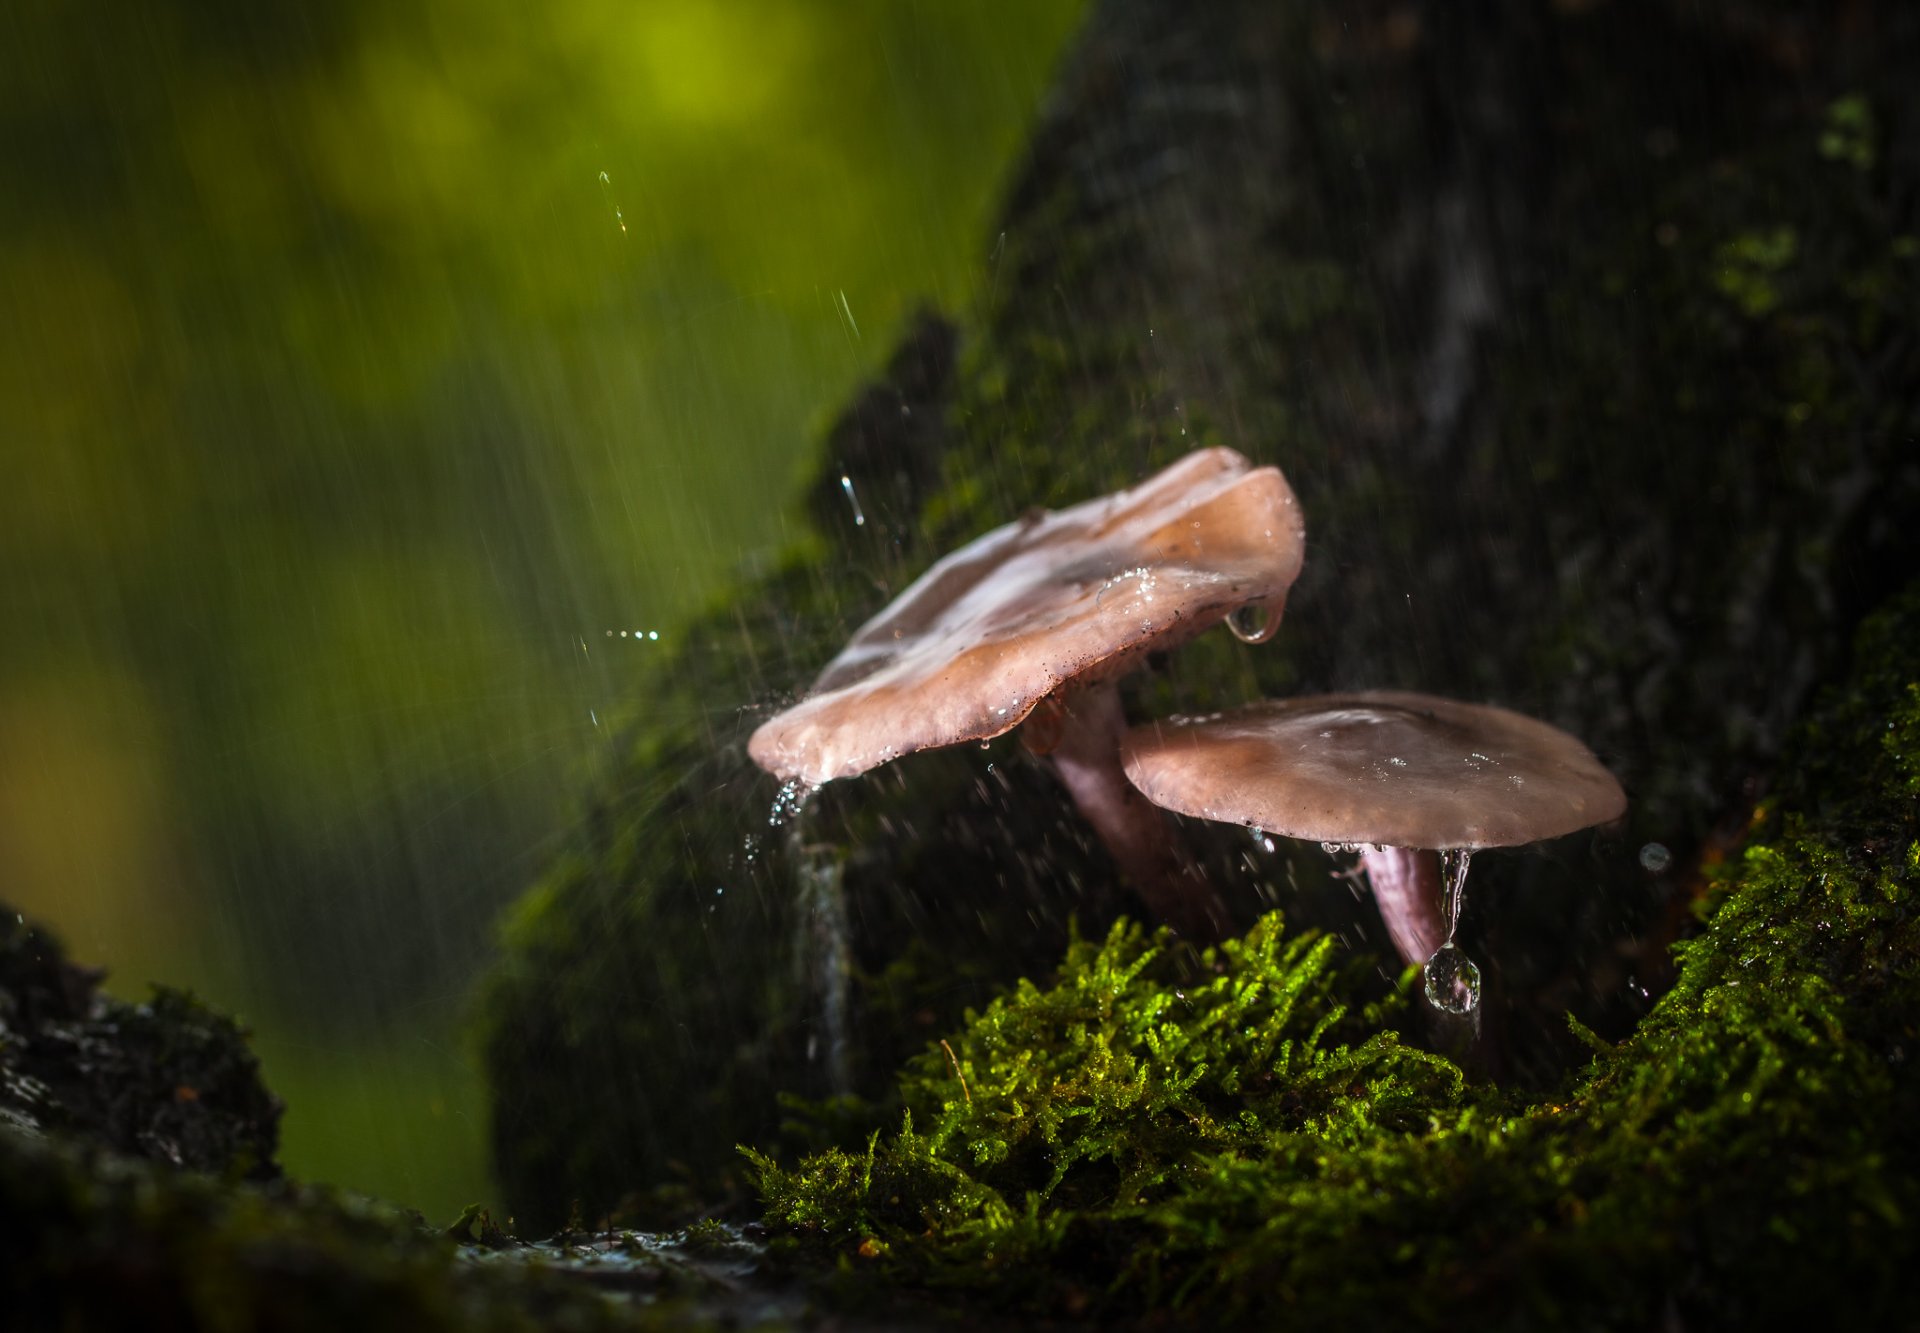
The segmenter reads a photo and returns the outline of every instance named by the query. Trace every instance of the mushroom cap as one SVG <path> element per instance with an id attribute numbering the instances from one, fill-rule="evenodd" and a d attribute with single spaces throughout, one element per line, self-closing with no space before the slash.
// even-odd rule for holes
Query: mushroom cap
<path id="1" fill-rule="evenodd" d="M 1627 798 L 1616 780 L 1581 742 L 1557 728 L 1505 709 L 1408 692 L 1372 691 L 1268 701 L 1212 718 L 1156 723 L 1129 731 L 1121 746 L 1127 776 L 1154 803 L 1182 814 L 1248 825 L 1287 836 L 1329 842 L 1440 849 L 1511 846 L 1563 835 L 1624 814 Z"/>
<path id="2" fill-rule="evenodd" d="M 814 784 L 855 775 L 909 752 L 998 736 L 1014 727 L 1064 681 L 1122 670 L 1141 654 L 1174 646 L 1250 603 L 1264 606 L 1272 629 L 1304 559 L 1304 526 L 1295 497 L 1277 467 L 1255 467 L 1232 449 L 1195 451 L 1138 486 L 1054 512 L 1036 510 L 944 557 L 859 630 L 821 674 L 808 698 L 763 724 L 748 742 L 754 762 L 778 776 Z"/>

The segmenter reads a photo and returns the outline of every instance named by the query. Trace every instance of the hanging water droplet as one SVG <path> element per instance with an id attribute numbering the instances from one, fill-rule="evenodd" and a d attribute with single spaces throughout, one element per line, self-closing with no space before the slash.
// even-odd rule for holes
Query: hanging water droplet
<path id="1" fill-rule="evenodd" d="M 1480 998 L 1481 981 L 1478 966 L 1456 945 L 1450 941 L 1441 945 L 1424 965 L 1424 992 L 1429 1003 L 1439 1009 L 1452 1014 L 1466 1014 L 1474 1009 Z"/>
<path id="2" fill-rule="evenodd" d="M 1231 633 L 1242 642 L 1250 644 L 1261 644 L 1271 638 L 1278 626 L 1278 618 L 1271 614 L 1266 605 L 1259 603 L 1249 603 L 1236 609 L 1227 616 L 1226 623 Z"/>

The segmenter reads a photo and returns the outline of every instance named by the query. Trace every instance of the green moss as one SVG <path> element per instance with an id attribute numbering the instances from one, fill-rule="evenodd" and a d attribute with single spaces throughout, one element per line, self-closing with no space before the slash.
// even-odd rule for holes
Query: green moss
<path id="1" fill-rule="evenodd" d="M 751 1154 L 772 1222 L 813 1241 L 883 1250 L 893 1273 L 972 1286 L 982 1271 L 1020 1271 L 1030 1283 L 1055 1265 L 1074 1225 L 1105 1214 L 1138 1217 L 1189 1190 L 1211 1162 L 1295 1135 L 1336 1142 L 1381 1126 L 1407 1130 L 1457 1116 L 1467 1099 L 1460 1072 L 1439 1058 L 1408 1048 L 1378 1026 L 1398 999 L 1349 1007 L 1362 987 L 1355 968 L 1335 969 L 1333 940 L 1304 934 L 1288 939 L 1274 914 L 1240 939 L 1200 955 L 1121 922 L 1102 944 L 1075 943 L 1051 987 L 1024 981 L 909 1064 L 901 1080 L 906 1125 L 896 1136 L 871 1138 L 863 1152 L 829 1151 L 787 1172 L 763 1154 Z"/>
<path id="2" fill-rule="evenodd" d="M 769 1221 L 800 1248 L 833 1253 L 893 1280 L 963 1288 L 985 1302 L 1016 1300 L 1063 1312 L 1173 1307 L 1195 1317 L 1286 1317 L 1360 1325 L 1645 1327 L 1663 1320 L 1739 1324 L 1803 1313 L 1878 1322 L 1906 1318 L 1907 1277 L 1920 1253 L 1920 1149 L 1910 1132 L 1920 1101 L 1920 825 L 1911 787 L 1920 729 L 1920 586 L 1863 628 L 1853 675 L 1804 728 L 1779 800 L 1727 868 L 1704 929 L 1680 947 L 1678 980 L 1635 1033 L 1616 1047 L 1584 1034 L 1598 1055 L 1559 1090 L 1523 1101 L 1467 1090 L 1451 1065 L 1375 1034 L 1381 1007 L 1359 1007 L 1330 940 L 1284 935 L 1277 916 L 1200 960 L 1151 947 L 1137 928 L 1117 928 L 1103 946 L 1075 945 L 1051 987 L 1024 983 L 905 1067 L 901 1093 L 914 1112 L 900 1132 L 784 1167 L 754 1154 Z"/>

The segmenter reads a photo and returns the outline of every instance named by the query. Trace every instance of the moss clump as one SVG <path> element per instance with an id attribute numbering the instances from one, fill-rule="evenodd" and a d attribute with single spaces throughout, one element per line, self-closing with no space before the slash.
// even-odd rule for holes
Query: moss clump
<path id="1" fill-rule="evenodd" d="M 1404 1132 L 1456 1117 L 1468 1098 L 1458 1069 L 1379 1030 L 1398 997 L 1358 1004 L 1360 973 L 1334 967 L 1335 941 L 1304 932 L 1289 939 L 1277 913 L 1261 920 L 1245 937 L 1199 955 L 1128 923 L 1117 924 L 1103 944 L 1076 942 L 1049 988 L 1025 981 L 908 1065 L 900 1084 L 908 1115 L 898 1135 L 874 1135 L 863 1152 L 828 1151 L 787 1172 L 763 1154 L 751 1153 L 771 1223 L 815 1241 L 856 1244 L 855 1253 L 887 1256 L 894 1275 L 970 1287 L 983 1272 L 1024 1273 L 1028 1285 L 1081 1275 L 1104 1286 L 1114 1275 L 1084 1271 L 1084 1256 L 1066 1242 L 1075 1226 L 1136 1222 L 1192 1188 L 1196 1173 L 1298 1135 L 1323 1143 L 1385 1130 Z"/>
<path id="2" fill-rule="evenodd" d="M 899 1279 L 972 1288 L 983 1301 L 1019 1299 L 1062 1310 L 1175 1308 L 1193 1316 L 1480 1327 L 1734 1325 L 1801 1315 L 1890 1323 L 1910 1318 L 1907 1278 L 1920 1254 L 1920 1044 L 1920 818 L 1911 791 L 1920 753 L 1920 586 L 1863 627 L 1850 684 L 1829 696 L 1802 734 L 1777 803 L 1763 811 L 1745 851 L 1725 867 L 1702 931 L 1680 947 L 1678 981 L 1624 1044 L 1599 1041 L 1591 1064 L 1549 1095 L 1519 1101 L 1466 1090 L 1450 1065 L 1363 1031 L 1379 1014 L 1356 1007 L 1325 940 L 1283 937 L 1276 917 L 1202 964 L 1199 984 L 1184 983 L 1134 929 L 1070 953 L 1054 986 L 1023 985 L 907 1066 L 902 1092 L 919 1113 L 900 1133 L 784 1168 L 756 1157 L 770 1222 L 800 1247 L 825 1249 Z"/>

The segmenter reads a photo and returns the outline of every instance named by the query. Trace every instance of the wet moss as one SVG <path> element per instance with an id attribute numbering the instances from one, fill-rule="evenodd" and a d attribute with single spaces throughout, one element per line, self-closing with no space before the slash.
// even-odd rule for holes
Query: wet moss
<path id="1" fill-rule="evenodd" d="M 1735 1325 L 1803 1317 L 1891 1325 L 1909 1318 L 1907 1277 L 1920 1253 L 1920 1149 L 1910 1132 L 1920 1101 L 1920 815 L 1910 787 L 1920 762 L 1920 585 L 1863 627 L 1854 672 L 1807 724 L 1746 846 L 1723 867 L 1700 933 L 1680 946 L 1677 982 L 1622 1044 L 1580 1033 L 1594 1057 L 1557 1090 L 1529 1098 L 1470 1088 L 1447 1062 L 1368 1032 L 1380 1014 L 1359 1007 L 1326 939 L 1284 934 L 1277 917 L 1183 971 L 1133 927 L 1070 951 L 1052 986 L 1021 985 L 905 1067 L 901 1094 L 915 1112 L 900 1132 L 784 1167 L 755 1155 L 770 1222 L 802 1250 L 829 1253 L 870 1274 L 1063 1313 L 1175 1310 L 1192 1317 L 1452 1327 Z"/>

